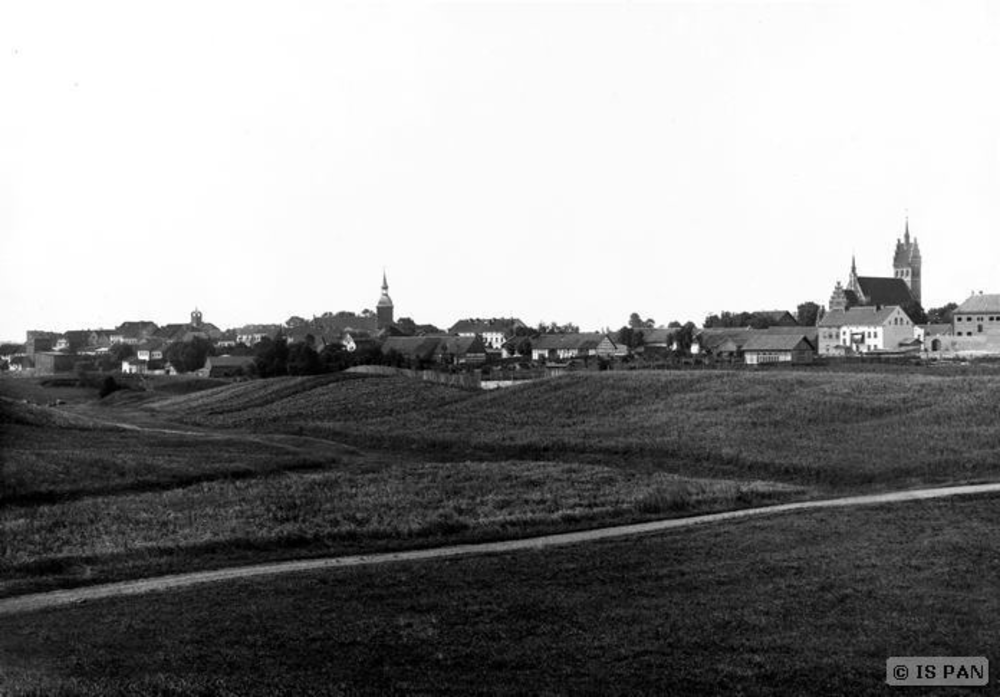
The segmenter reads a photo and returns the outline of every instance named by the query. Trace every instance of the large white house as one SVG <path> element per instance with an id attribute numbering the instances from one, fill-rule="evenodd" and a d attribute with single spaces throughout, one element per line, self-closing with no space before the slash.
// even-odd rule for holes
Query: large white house
<path id="1" fill-rule="evenodd" d="M 824 355 L 843 355 L 847 353 L 867 353 L 879 351 L 894 351 L 901 350 L 901 345 L 910 342 L 914 339 L 914 326 L 908 315 L 898 306 L 863 306 L 853 307 L 847 310 L 833 310 L 827 313 L 818 324 L 819 344 L 819 354 Z"/>

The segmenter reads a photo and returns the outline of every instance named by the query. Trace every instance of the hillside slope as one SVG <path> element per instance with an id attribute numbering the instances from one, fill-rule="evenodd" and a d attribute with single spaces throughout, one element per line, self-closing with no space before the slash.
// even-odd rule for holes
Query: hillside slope
<path id="1" fill-rule="evenodd" d="M 158 409 L 172 417 L 216 426 L 304 432 L 379 447 L 417 449 L 453 457 L 585 457 L 631 463 L 686 474 L 775 478 L 805 483 L 853 486 L 875 483 L 968 481 L 1000 475 L 1000 377 L 787 372 L 632 372 L 567 375 L 493 392 L 475 394 L 403 378 L 370 378 L 343 380 L 300 378 L 244 383 L 158 403 Z"/>

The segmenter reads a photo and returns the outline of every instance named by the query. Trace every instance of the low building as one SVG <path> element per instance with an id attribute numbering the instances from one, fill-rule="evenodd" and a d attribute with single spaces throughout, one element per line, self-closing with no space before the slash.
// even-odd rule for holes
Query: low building
<path id="1" fill-rule="evenodd" d="M 205 366 L 198 372 L 203 376 L 217 378 L 241 377 L 251 374 L 254 369 L 254 358 L 250 356 L 225 356 L 209 356 L 206 360 Z"/>
<path id="2" fill-rule="evenodd" d="M 908 315 L 898 306 L 859 306 L 844 310 L 833 310 L 825 314 L 818 324 L 819 354 L 826 356 L 847 355 L 880 352 L 895 352 L 905 350 L 905 344 L 914 338 L 914 326 Z"/>
<path id="3" fill-rule="evenodd" d="M 457 322 L 448 330 L 449 334 L 466 337 L 480 336 L 488 352 L 500 353 L 508 341 L 514 337 L 519 329 L 524 329 L 528 326 L 516 318 L 502 318 L 480 319 L 464 319 Z"/>
<path id="4" fill-rule="evenodd" d="M 478 336 L 466 337 L 438 335 L 417 337 L 392 336 L 385 339 L 381 346 L 381 353 L 386 356 L 396 355 L 412 364 L 438 364 L 451 365 L 482 364 L 486 358 L 485 345 Z"/>
<path id="5" fill-rule="evenodd" d="M 805 334 L 785 333 L 775 333 L 764 331 L 754 332 L 742 347 L 744 358 L 747 365 L 756 365 L 785 363 L 793 365 L 799 365 L 812 363 L 815 352 L 815 347 Z"/>
<path id="6" fill-rule="evenodd" d="M 112 344 L 120 344 L 136 345 L 148 339 L 154 335 L 158 329 L 158 327 L 155 322 L 147 321 L 128 321 L 121 324 L 112 332 L 110 332 L 109 339 Z"/>
<path id="7" fill-rule="evenodd" d="M 984 294 L 980 293 L 971 296 L 953 311 L 953 334 L 957 337 L 1000 337 L 1000 294 Z"/>
<path id="8" fill-rule="evenodd" d="M 607 336 L 601 333 L 560 333 L 556 334 L 544 334 L 532 339 L 532 361 L 564 361 L 574 358 L 596 356 L 598 347 Z"/>
<path id="9" fill-rule="evenodd" d="M 952 345 L 953 329 L 952 324 L 926 324 L 914 326 L 914 338 L 918 341 L 920 346 L 925 353 L 932 354 L 937 354 L 949 350 Z"/>
<path id="10" fill-rule="evenodd" d="M 36 375 L 55 375 L 55 374 L 72 372 L 78 359 L 77 355 L 55 352 L 43 352 L 34 354 L 34 364 Z"/>

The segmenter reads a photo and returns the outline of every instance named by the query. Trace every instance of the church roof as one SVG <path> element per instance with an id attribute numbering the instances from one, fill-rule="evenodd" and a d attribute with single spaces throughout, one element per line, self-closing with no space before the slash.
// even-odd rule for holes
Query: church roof
<path id="1" fill-rule="evenodd" d="M 903 279 L 887 277 L 857 277 L 858 283 L 867 305 L 902 305 L 912 302 L 914 299 L 909 288 Z"/>

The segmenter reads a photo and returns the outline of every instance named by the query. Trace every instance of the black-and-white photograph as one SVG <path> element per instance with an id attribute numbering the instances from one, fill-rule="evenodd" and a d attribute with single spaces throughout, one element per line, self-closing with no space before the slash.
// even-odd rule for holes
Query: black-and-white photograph
<path id="1" fill-rule="evenodd" d="M 1000 3 L 984 0 L 386 1 L 275 0 L 11 2 L 0 4 L 0 689 L 3 697 L 465 695 L 858 695 L 991 694 L 999 678 L 1000 579 Z"/>

